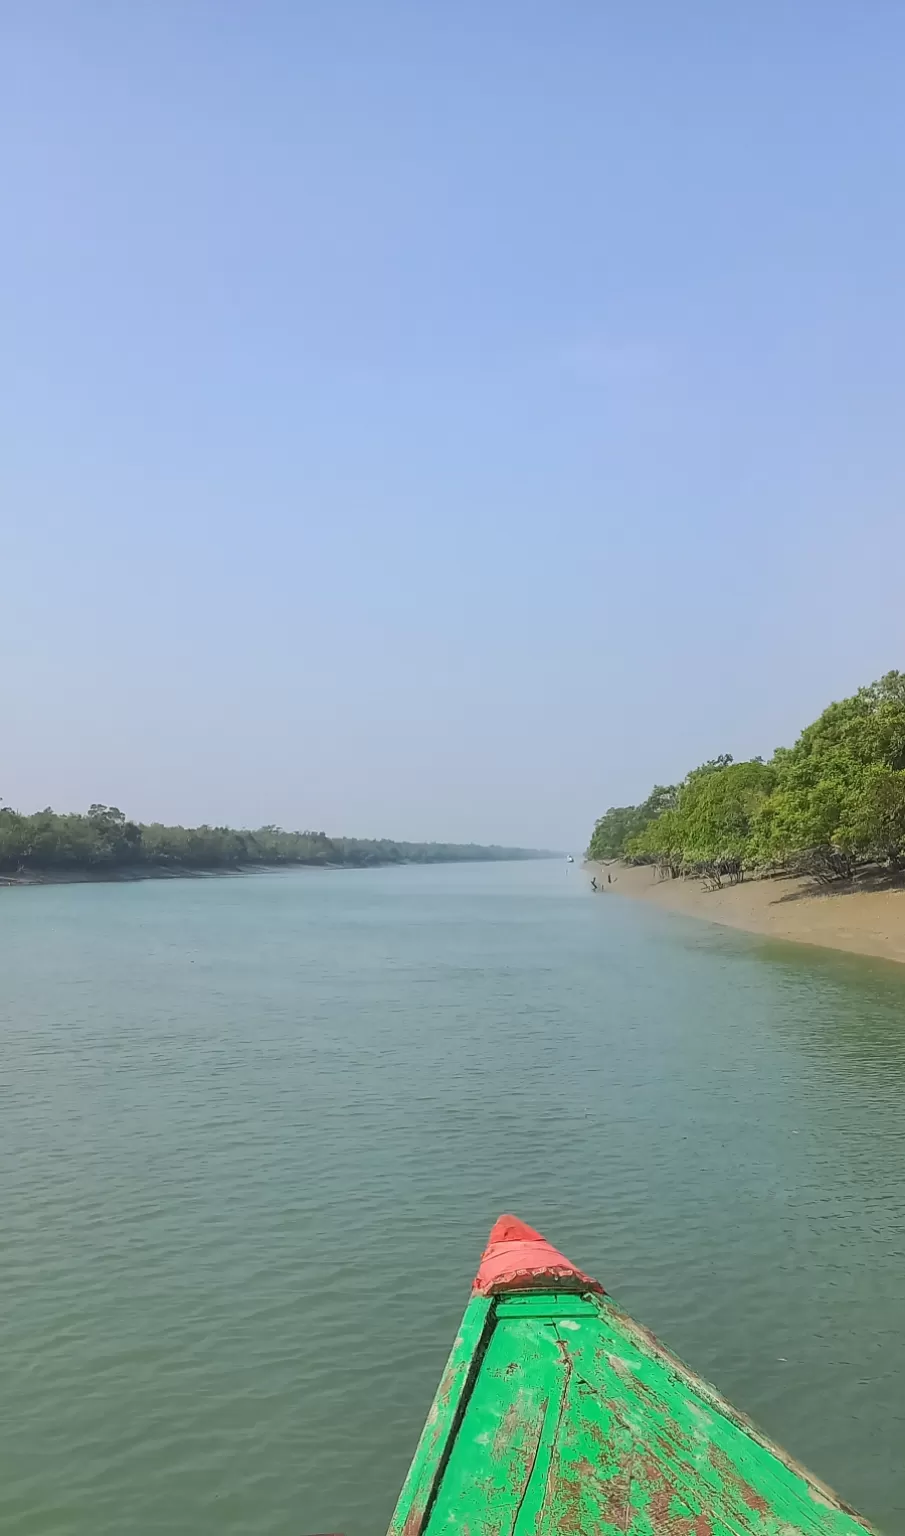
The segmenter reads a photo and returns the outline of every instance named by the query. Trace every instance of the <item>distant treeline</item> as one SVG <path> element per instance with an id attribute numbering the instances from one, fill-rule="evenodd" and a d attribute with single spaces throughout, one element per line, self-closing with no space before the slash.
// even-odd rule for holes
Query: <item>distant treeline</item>
<path id="1" fill-rule="evenodd" d="M 805 728 L 792 748 L 778 748 L 771 758 L 736 762 L 726 754 L 692 769 L 678 785 L 656 786 L 641 805 L 609 809 L 596 823 L 587 854 L 594 859 L 618 858 L 637 863 L 656 863 L 668 874 L 698 873 L 718 884 L 724 878 L 741 879 L 746 870 L 779 871 L 787 868 L 828 878 L 849 877 L 860 864 L 883 862 L 897 868 L 905 849 L 905 674 L 894 671 L 848 698 L 827 707 L 817 720 Z"/>
<path id="2" fill-rule="evenodd" d="M 353 867 L 409 863 L 432 863 L 520 859 L 541 856 L 540 851 L 469 844 L 419 843 L 329 837 L 323 832 L 287 832 L 272 824 L 252 831 L 206 826 L 189 828 L 132 822 L 116 807 L 94 803 L 86 814 L 60 814 L 48 809 L 27 816 L 7 808 L 0 809 L 0 871 L 22 873 L 35 872 L 195 871 L 290 865 Z"/>

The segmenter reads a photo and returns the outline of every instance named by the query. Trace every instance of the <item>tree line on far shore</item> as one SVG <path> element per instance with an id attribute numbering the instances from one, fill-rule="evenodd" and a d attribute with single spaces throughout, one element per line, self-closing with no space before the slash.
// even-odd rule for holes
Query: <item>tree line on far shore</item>
<path id="1" fill-rule="evenodd" d="M 657 864 L 665 875 L 699 874 L 714 884 L 741 879 L 746 871 L 811 873 L 822 879 L 850 878 L 861 865 L 882 863 L 897 869 L 905 853 L 905 673 L 891 671 L 878 681 L 831 705 L 803 731 L 792 748 L 778 748 L 771 758 L 736 762 L 726 754 L 692 769 L 678 785 L 658 786 L 637 806 L 611 808 L 596 822 L 587 857 Z"/>
<path id="2" fill-rule="evenodd" d="M 329 837 L 324 832 L 286 831 L 273 825 L 251 830 L 204 826 L 194 828 L 136 823 L 116 807 L 94 803 L 86 814 L 53 812 L 50 808 L 27 816 L 8 808 L 0 808 L 0 870 L 10 873 L 47 872 L 63 873 L 132 871 L 157 873 L 222 870 L 258 866 L 366 867 L 375 865 L 519 859 L 537 856 L 538 851 L 471 844 L 421 843 Z"/>

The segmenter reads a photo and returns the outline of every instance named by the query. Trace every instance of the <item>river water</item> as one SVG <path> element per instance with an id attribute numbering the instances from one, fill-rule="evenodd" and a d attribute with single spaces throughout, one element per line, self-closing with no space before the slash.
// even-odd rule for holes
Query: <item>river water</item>
<path id="1" fill-rule="evenodd" d="M 0 890 L 0 1362 L 0 1527 L 6 1536 L 294 1536 L 322 1530 L 382 1536 L 462 1310 L 486 1232 L 498 1212 L 511 1209 L 540 1228 L 702 1373 L 891 1534 L 905 1530 L 905 969 L 774 944 L 677 918 L 614 895 L 592 896 L 581 870 L 555 862 L 324 873 L 301 871 L 225 879 Z"/>

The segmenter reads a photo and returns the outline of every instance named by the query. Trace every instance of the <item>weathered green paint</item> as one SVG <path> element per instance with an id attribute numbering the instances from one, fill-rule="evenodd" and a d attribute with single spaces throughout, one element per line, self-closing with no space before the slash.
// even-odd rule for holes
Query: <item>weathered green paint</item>
<path id="1" fill-rule="evenodd" d="M 492 1304 L 488 1299 L 474 1297 L 466 1310 L 427 1419 L 390 1528 L 390 1536 L 397 1532 L 410 1536 L 428 1528 L 424 1522 L 437 1489 L 462 1416 L 479 1376 L 485 1337 L 492 1329 Z"/>
<path id="2" fill-rule="evenodd" d="M 867 1525 L 779 1449 L 605 1297 L 534 1293 L 471 1300 L 389 1530 L 389 1536 L 624 1536 L 862 1536 Z"/>

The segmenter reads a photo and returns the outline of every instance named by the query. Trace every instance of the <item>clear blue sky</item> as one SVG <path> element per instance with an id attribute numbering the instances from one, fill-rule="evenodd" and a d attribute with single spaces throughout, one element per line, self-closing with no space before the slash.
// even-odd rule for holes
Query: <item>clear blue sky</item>
<path id="1" fill-rule="evenodd" d="M 584 846 L 596 815 L 717 752 L 770 753 L 826 703 L 905 660 L 905 9 L 886 0 L 565 4 L 311 0 L 8 0 L 2 14 L 3 237 L 0 246 L 3 737 L 0 795 L 23 809 L 110 801 L 143 818 L 322 827 L 335 832 Z"/>

